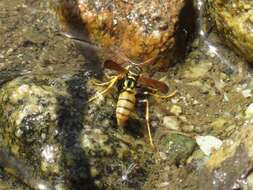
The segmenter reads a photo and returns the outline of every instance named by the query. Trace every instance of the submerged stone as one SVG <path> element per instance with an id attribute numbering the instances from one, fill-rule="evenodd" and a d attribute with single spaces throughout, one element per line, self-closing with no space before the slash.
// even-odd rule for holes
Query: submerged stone
<path id="1" fill-rule="evenodd" d="M 167 158 L 168 159 L 173 163 L 174 163 L 177 165 L 184 163 L 187 159 L 192 153 L 196 147 L 196 143 L 195 140 L 189 137 L 179 134 L 171 133 L 173 134 L 169 134 L 162 137 L 160 142 L 159 147 L 160 152 L 165 153 Z"/>
<path id="2" fill-rule="evenodd" d="M 208 135 L 206 136 L 198 136 L 196 137 L 196 141 L 200 148 L 202 150 L 205 155 L 210 156 L 210 155 L 214 150 L 218 150 L 222 144 L 222 141 L 219 139 L 213 136 Z"/>
<path id="3" fill-rule="evenodd" d="M 176 116 L 165 116 L 163 119 L 163 126 L 170 130 L 180 130 L 180 122 Z"/>

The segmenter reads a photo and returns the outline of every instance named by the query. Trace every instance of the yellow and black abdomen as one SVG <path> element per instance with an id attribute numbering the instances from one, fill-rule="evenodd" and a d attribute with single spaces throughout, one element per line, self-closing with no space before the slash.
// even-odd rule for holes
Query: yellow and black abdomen
<path id="1" fill-rule="evenodd" d="M 124 126 L 124 125 L 132 112 L 134 109 L 136 101 L 136 96 L 135 98 L 136 93 L 136 89 L 134 88 L 132 89 L 127 89 L 122 91 L 119 96 L 116 109 L 116 113 L 117 123 L 119 127 Z"/>
<path id="2" fill-rule="evenodd" d="M 125 79 L 123 83 L 123 87 L 119 96 L 116 109 L 116 113 L 117 123 L 119 127 L 124 126 L 131 113 L 132 113 L 135 107 L 136 99 L 136 89 L 137 81 L 140 75 L 141 71 L 141 70 L 139 67 L 135 66 L 131 66 L 128 68 L 128 72 L 126 75 Z"/>

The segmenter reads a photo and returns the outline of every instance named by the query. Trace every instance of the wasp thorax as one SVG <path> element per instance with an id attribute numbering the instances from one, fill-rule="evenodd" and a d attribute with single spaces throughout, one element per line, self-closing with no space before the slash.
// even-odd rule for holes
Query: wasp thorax
<path id="1" fill-rule="evenodd" d="M 128 67 L 128 75 L 131 76 L 138 78 L 140 75 L 142 71 L 142 69 L 140 67 L 131 65 Z"/>

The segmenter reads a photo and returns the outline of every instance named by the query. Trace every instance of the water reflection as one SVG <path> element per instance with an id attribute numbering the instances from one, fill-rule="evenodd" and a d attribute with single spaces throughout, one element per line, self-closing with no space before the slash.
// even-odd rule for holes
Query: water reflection
<path id="1" fill-rule="evenodd" d="M 4 168 L 9 173 L 19 179 L 30 187 L 36 190 L 55 190 L 54 186 L 51 185 L 51 184 L 44 180 L 38 175 L 40 174 L 35 174 L 32 168 L 25 164 L 22 160 L 18 159 L 13 155 L 6 149 L 4 148 L 0 148 L 0 166 Z"/>
<path id="2" fill-rule="evenodd" d="M 238 73 L 238 69 L 232 64 L 230 60 L 226 58 L 221 49 L 213 39 L 209 35 L 212 30 L 212 25 L 211 27 L 209 21 L 207 21 L 206 14 L 205 9 L 206 11 L 206 0 L 196 0 L 196 8 L 198 17 L 197 20 L 197 32 L 200 42 L 200 46 L 204 46 L 204 48 L 206 48 L 211 55 L 211 56 L 214 55 L 220 62 L 222 64 L 234 73 Z"/>

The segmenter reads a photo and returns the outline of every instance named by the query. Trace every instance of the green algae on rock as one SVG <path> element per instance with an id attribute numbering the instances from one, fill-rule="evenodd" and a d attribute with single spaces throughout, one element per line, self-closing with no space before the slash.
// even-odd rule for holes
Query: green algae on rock
<path id="1" fill-rule="evenodd" d="M 253 1 L 249 0 L 239 0 L 241 1 L 235 0 L 230 1 L 224 0 L 208 0 L 209 9 L 209 13 L 213 18 L 215 22 L 219 34 L 225 37 L 227 45 L 229 46 L 248 61 L 253 64 Z"/>
<path id="2" fill-rule="evenodd" d="M 169 160 L 177 165 L 184 163 L 187 159 L 192 153 L 196 147 L 197 144 L 196 144 L 195 140 L 189 137 L 181 135 L 182 134 L 171 133 L 173 134 L 164 135 L 161 140 L 159 145 L 159 149 L 161 153 L 162 152 L 166 154 L 166 156 Z"/>
<path id="3" fill-rule="evenodd" d="M 142 143 L 130 136 L 113 127 L 108 114 L 114 114 L 114 108 L 108 105 L 104 105 L 109 109 L 104 109 L 99 105 L 95 104 L 85 105 L 86 94 L 91 91 L 87 85 L 85 89 L 86 80 L 77 75 L 65 74 L 67 75 L 30 75 L 18 77 L 15 79 L 4 84 L 0 90 L 0 125 L 1 123 L 0 134 L 2 138 L 1 143 L 10 149 L 12 154 L 31 168 L 31 171 L 35 171 L 46 179 L 55 186 L 61 186 L 67 189 L 87 189 L 113 187 L 119 185 L 114 182 L 121 183 L 122 168 L 121 165 L 130 165 L 135 162 L 136 168 L 131 172 L 135 177 L 131 182 L 124 185 L 131 185 L 140 186 L 144 183 L 143 178 L 146 174 L 146 161 L 151 158 L 149 151 L 144 142 Z M 112 105 L 106 98 L 103 103 Z M 21 181 L 26 179 L 21 177 Z M 27 185 L 34 186 L 32 183 Z"/>

